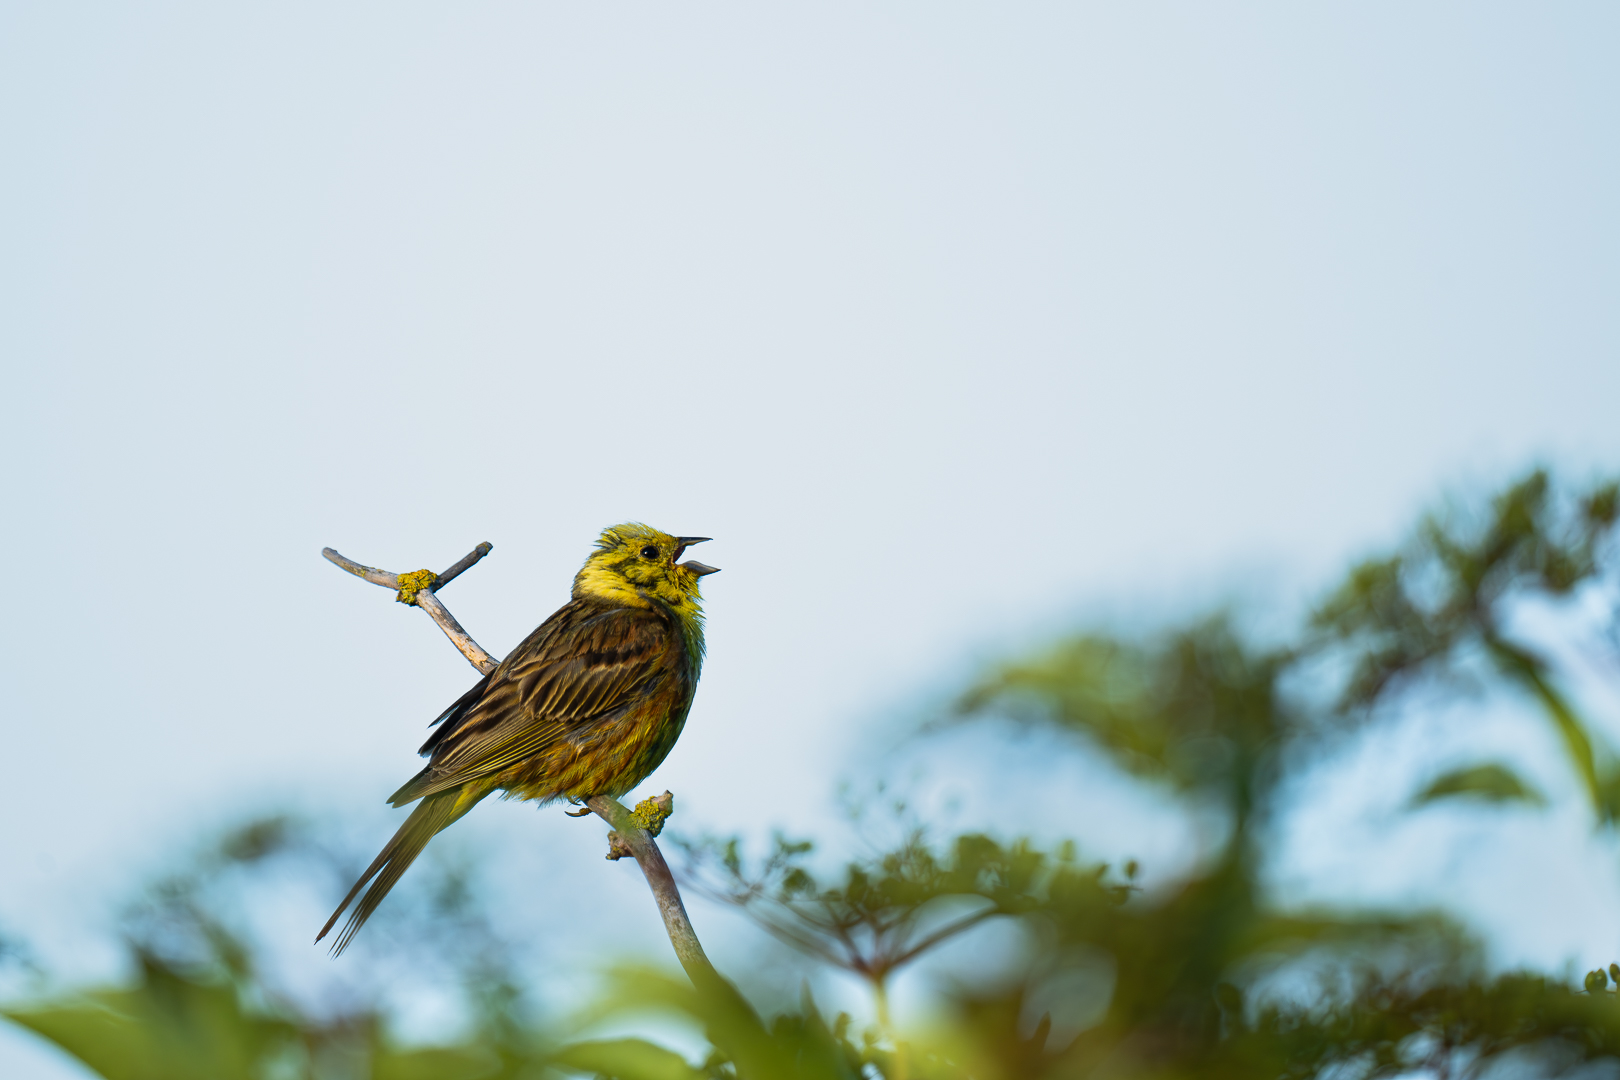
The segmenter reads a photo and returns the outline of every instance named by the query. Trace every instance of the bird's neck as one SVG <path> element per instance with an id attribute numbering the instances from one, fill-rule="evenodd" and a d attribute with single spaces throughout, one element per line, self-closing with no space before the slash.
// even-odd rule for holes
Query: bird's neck
<path id="1" fill-rule="evenodd" d="M 679 620 L 687 653 L 695 667 L 701 666 L 705 650 L 703 613 L 700 599 L 696 594 L 673 589 L 654 592 L 628 581 L 620 574 L 606 568 L 587 564 L 576 576 L 573 589 L 573 597 L 596 599 L 617 605 L 647 609 L 661 607 L 673 613 Z"/>
<path id="2" fill-rule="evenodd" d="M 692 666 L 692 676 L 695 681 L 701 669 L 706 649 L 704 634 L 704 617 L 700 606 L 693 600 L 687 610 L 676 610 L 681 626 L 687 656 Z"/>
<path id="3" fill-rule="evenodd" d="M 653 604 L 642 591 L 620 574 L 603 567 L 587 564 L 576 576 L 573 587 L 573 596 L 577 598 L 593 598 L 624 606 L 651 608 Z"/>

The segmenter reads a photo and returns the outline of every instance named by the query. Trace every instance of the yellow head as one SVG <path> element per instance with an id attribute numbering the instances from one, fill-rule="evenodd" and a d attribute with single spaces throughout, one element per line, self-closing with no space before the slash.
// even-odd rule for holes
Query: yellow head
<path id="1" fill-rule="evenodd" d="M 647 607 L 657 600 L 683 615 L 697 615 L 700 611 L 699 578 L 718 570 L 696 561 L 678 562 L 686 548 L 709 538 L 672 536 L 638 523 L 627 523 L 605 529 L 573 584 L 574 597 L 594 596 L 633 606 Z"/>

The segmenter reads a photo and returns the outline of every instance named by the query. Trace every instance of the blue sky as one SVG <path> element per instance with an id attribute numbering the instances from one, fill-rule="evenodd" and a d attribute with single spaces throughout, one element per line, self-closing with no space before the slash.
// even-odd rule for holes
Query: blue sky
<path id="1" fill-rule="evenodd" d="M 109 953 L 78 945 L 136 875 L 217 823 L 280 802 L 385 818 L 379 801 L 415 768 L 420 729 L 472 676 L 425 621 L 320 560 L 322 545 L 391 568 L 443 567 L 482 539 L 496 551 L 444 597 L 483 645 L 501 654 L 558 604 L 598 528 L 627 518 L 708 536 L 711 659 L 690 727 L 651 787 L 675 789 L 695 826 L 815 828 L 861 747 L 1008 645 L 1093 617 L 1157 618 L 1251 588 L 1294 605 L 1444 492 L 1475 492 L 1540 459 L 1582 474 L 1620 465 L 1618 13 L 1605 5 L 930 5 L 863 6 L 276 5 L 0 6 L 0 347 L 7 387 L 4 669 L 13 820 L 0 834 L 0 924 L 29 933 L 65 972 L 103 972 Z M 1483 921 L 1508 955 L 1561 965 L 1599 916 L 1512 892 Z M 503 805 L 464 827 L 601 869 L 595 846 L 559 816 Z M 1573 867 L 1592 840 L 1558 803 L 1521 842 Z M 1422 884 L 1433 863 L 1420 845 L 1380 871 L 1392 896 Z M 0 1051 L 43 1076 L 76 1075 L 0 1029 Z M 1347 766 L 1347 806 L 1379 781 Z M 1520 941 L 1515 925 L 1568 928 Z"/>

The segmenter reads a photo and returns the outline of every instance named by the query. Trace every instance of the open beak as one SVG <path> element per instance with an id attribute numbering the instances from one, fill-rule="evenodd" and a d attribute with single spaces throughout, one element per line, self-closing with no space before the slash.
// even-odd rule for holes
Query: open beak
<path id="1" fill-rule="evenodd" d="M 713 573 L 719 572 L 719 568 L 709 566 L 695 560 L 690 560 L 679 565 L 698 578 Z"/>
<path id="2" fill-rule="evenodd" d="M 677 549 L 674 556 L 675 561 L 679 559 L 686 549 L 689 546 L 709 541 L 712 538 L 704 537 L 691 537 L 679 536 L 674 538 L 677 542 Z"/>

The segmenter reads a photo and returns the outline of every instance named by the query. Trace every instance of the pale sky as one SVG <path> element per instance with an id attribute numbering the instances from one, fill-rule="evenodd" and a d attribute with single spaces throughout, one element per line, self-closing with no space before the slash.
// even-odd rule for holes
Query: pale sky
<path id="1" fill-rule="evenodd" d="M 1610 5 L 707 5 L 150 4 L 101 8 L 0 3 L 0 350 L 6 378 L 4 717 L 12 811 L 0 841 L 0 926 L 29 935 L 64 972 L 106 973 L 108 951 L 79 948 L 131 883 L 216 825 L 285 802 L 366 817 L 387 838 L 383 798 L 416 769 L 423 726 L 475 676 L 424 619 L 321 560 L 323 545 L 390 569 L 441 568 L 484 539 L 495 553 L 443 594 L 472 635 L 501 655 L 559 604 L 599 528 L 629 518 L 708 537 L 710 659 L 686 735 L 646 789 L 674 789 L 690 828 L 814 830 L 869 741 L 1006 649 L 1089 619 L 1175 615 L 1253 585 L 1297 603 L 1445 492 L 1479 492 L 1538 460 L 1584 475 L 1620 468 L 1619 11 Z M 1578 958 L 1620 899 L 1610 843 L 1593 901 L 1513 895 L 1475 916 L 1508 956 L 1553 967 Z M 651 916 L 639 883 L 599 860 L 600 830 L 504 804 L 456 826 L 532 849 Z M 0 1073 L 59 1079 L 85 1075 L 0 1027 Z M 1595 842 L 1557 805 L 1525 842 L 1556 861 Z M 1426 880 L 1434 859 L 1417 848 L 1379 866 L 1393 896 Z"/>

